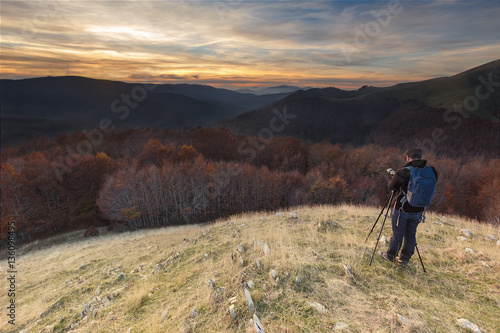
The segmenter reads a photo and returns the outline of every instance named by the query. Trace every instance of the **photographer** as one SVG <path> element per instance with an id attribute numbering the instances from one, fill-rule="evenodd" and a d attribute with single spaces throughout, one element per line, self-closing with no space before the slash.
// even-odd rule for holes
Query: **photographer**
<path id="1" fill-rule="evenodd" d="M 438 174 L 435 168 L 426 166 L 427 161 L 422 159 L 422 151 L 418 148 L 413 148 L 407 150 L 404 154 L 405 161 L 407 162 L 404 168 L 400 169 L 395 172 L 391 169 L 387 170 L 394 176 L 388 184 L 389 189 L 395 191 L 395 200 L 394 207 L 392 211 L 392 226 L 393 234 L 390 240 L 387 252 L 381 254 L 382 258 L 391 262 L 395 262 L 404 268 L 408 268 L 408 263 L 414 252 L 416 244 L 416 231 L 426 209 L 432 199 L 435 192 L 435 185 L 437 181 Z M 397 255 L 401 248 L 401 254 Z"/>

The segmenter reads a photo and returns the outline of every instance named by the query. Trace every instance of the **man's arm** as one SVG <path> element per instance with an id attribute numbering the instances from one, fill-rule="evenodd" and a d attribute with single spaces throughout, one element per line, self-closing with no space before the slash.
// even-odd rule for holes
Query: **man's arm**
<path id="1" fill-rule="evenodd" d="M 409 174 L 410 172 L 408 169 L 404 168 L 403 169 L 399 169 L 394 175 L 392 179 L 389 181 L 388 186 L 389 189 L 394 191 L 395 190 L 399 190 L 404 182 L 409 178 Z"/>

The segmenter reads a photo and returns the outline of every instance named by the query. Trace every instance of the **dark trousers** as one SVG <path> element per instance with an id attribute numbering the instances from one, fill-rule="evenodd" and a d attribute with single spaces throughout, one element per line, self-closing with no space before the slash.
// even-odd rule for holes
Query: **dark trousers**
<path id="1" fill-rule="evenodd" d="M 392 213 L 392 225 L 393 235 L 392 235 L 389 243 L 389 247 L 387 251 L 387 257 L 393 260 L 396 256 L 401 248 L 400 259 L 406 262 L 408 262 L 414 253 L 414 251 L 416 244 L 416 233 L 418 225 L 421 220 L 423 213 L 408 213 L 394 209 Z"/>

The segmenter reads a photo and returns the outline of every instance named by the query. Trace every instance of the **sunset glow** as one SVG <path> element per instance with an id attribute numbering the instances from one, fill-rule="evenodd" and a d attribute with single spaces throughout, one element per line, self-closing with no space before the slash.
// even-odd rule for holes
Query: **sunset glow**
<path id="1" fill-rule="evenodd" d="M 358 88 L 363 85 L 387 86 L 398 83 L 452 75 L 497 58 L 500 51 L 499 29 L 500 4 L 490 1 L 363 1 L 73 1 L 1 1 L 1 78 L 21 79 L 29 77 L 75 75 L 132 82 L 146 78 L 155 83 L 195 83 L 231 88 L 250 86 L 296 85 L 301 86 L 333 86 L 341 88 Z"/>

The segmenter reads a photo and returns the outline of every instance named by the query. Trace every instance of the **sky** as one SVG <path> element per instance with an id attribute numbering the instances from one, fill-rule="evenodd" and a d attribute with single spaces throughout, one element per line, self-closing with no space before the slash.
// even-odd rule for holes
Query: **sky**
<path id="1" fill-rule="evenodd" d="M 387 86 L 399 83 L 452 75 L 500 58 L 500 1 L 265 1 L 261 0 L 169 1 L 70 1 L 49 0 L 29 1 L 3 1 L 1 7 L 0 78 L 5 79 L 73 75 L 130 82 L 181 83 L 205 84 L 228 89 L 285 85 L 321 87 L 330 86 L 346 89 L 356 89 L 364 85 Z"/>

